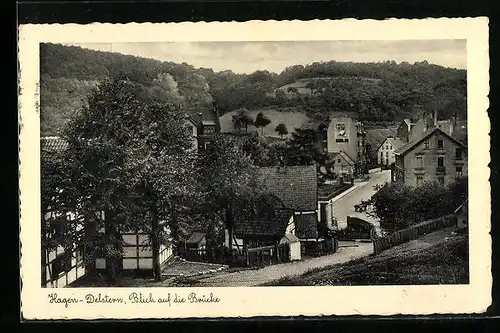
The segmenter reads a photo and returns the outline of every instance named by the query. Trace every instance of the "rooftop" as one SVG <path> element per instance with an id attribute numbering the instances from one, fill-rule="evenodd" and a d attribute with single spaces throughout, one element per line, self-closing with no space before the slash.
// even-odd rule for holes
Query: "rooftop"
<path id="1" fill-rule="evenodd" d="M 317 209 L 317 174 L 315 165 L 309 166 L 292 166 L 278 167 L 260 168 L 260 173 L 263 181 L 266 185 L 269 191 L 279 198 L 283 203 L 286 208 L 296 211 L 311 211 Z"/>

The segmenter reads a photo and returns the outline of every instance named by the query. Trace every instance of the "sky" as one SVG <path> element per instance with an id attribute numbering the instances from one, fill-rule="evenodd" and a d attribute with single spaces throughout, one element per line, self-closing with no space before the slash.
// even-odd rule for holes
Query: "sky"
<path id="1" fill-rule="evenodd" d="M 288 66 L 295 65 L 306 65 L 314 62 L 339 61 L 366 62 L 396 61 L 398 63 L 405 61 L 411 63 L 423 61 L 451 68 L 466 69 L 466 40 L 399 40 L 397 41 L 310 41 L 246 42 L 181 42 L 141 43 L 117 43 L 71 44 L 95 50 L 108 51 L 179 63 L 185 62 L 196 67 L 211 68 L 215 71 L 231 70 L 236 73 L 251 73 L 257 70 L 266 70 L 279 73 Z"/>

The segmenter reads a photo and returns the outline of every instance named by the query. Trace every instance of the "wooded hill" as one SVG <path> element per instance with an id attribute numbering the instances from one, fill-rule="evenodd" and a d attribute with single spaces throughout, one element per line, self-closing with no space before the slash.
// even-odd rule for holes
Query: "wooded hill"
<path id="1" fill-rule="evenodd" d="M 292 66 L 278 74 L 260 70 L 250 74 L 237 74 L 230 71 L 215 72 L 211 69 L 194 67 L 185 63 L 179 64 L 108 52 L 95 51 L 73 46 L 66 46 L 55 44 L 40 44 L 41 99 L 42 135 L 57 134 L 84 101 L 87 95 L 98 82 L 107 77 L 118 77 L 131 81 L 141 98 L 162 100 L 187 106 L 206 105 L 215 101 L 221 115 L 241 108 L 250 110 L 270 107 L 274 109 L 291 108 L 314 117 L 320 117 L 333 110 L 357 110 L 361 120 L 368 122 L 393 121 L 417 115 L 419 111 L 438 109 L 440 118 L 447 118 L 456 112 L 461 119 L 466 117 L 466 71 L 429 64 L 425 61 L 413 64 L 390 61 L 379 63 L 358 63 L 333 61 Z"/>

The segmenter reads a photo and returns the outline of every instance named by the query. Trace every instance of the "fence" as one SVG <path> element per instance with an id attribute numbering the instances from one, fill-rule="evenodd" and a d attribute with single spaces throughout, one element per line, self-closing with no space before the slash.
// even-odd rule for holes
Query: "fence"
<path id="1" fill-rule="evenodd" d="M 400 230 L 388 236 L 373 239 L 374 254 L 378 254 L 383 251 L 392 247 L 417 238 L 428 233 L 448 227 L 452 226 L 456 224 L 456 215 L 448 215 L 435 219 L 422 222 L 405 229 Z"/>
<path id="2" fill-rule="evenodd" d="M 255 248 L 251 248 L 246 251 L 246 266 L 258 266 L 275 264 L 289 261 L 289 244 L 280 244 L 277 246 L 274 245 Z"/>
<path id="3" fill-rule="evenodd" d="M 247 266 L 245 267 L 267 265 L 285 262 L 289 261 L 289 244 L 285 244 L 273 245 L 254 248 L 250 248 L 246 250 L 233 250 L 231 251 L 225 248 L 199 249 L 179 249 L 176 254 L 184 259 L 191 261 L 225 264 L 232 266 Z"/>

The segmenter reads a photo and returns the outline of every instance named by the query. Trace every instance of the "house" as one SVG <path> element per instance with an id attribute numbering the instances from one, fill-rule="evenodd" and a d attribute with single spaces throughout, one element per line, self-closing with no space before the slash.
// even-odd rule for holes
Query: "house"
<path id="1" fill-rule="evenodd" d="M 349 164 L 352 162 L 353 174 L 359 174 L 363 172 L 363 165 L 365 165 L 367 161 L 367 134 L 362 123 L 357 120 L 357 114 L 354 112 L 333 112 L 330 117 L 330 121 L 326 129 L 326 137 L 327 147 L 326 152 L 331 155 L 334 154 L 342 153 L 341 160 L 348 156 Z"/>
<path id="2" fill-rule="evenodd" d="M 424 133 L 433 128 L 437 127 L 450 136 L 454 137 L 456 139 L 466 145 L 467 143 L 467 121 L 459 119 L 455 113 L 450 119 L 438 119 L 438 113 L 435 109 L 435 111 L 431 113 L 425 111 L 422 112 L 422 116 L 413 124 L 410 132 L 409 141 L 412 141 L 419 137 Z"/>
<path id="3" fill-rule="evenodd" d="M 194 231 L 189 237 L 186 241 L 186 248 L 191 249 L 205 249 L 207 244 L 206 233 Z"/>
<path id="4" fill-rule="evenodd" d="M 467 150 L 465 145 L 435 126 L 395 151 L 395 162 L 393 178 L 394 181 L 400 181 L 412 186 L 418 186 L 425 181 L 437 181 L 444 185 L 450 184 L 457 178 L 467 174 Z"/>
<path id="5" fill-rule="evenodd" d="M 395 162 L 395 157 L 394 152 L 405 144 L 405 142 L 397 138 L 389 137 L 378 147 L 377 154 L 378 159 L 377 160 L 379 165 L 388 166 Z"/>
<path id="6" fill-rule="evenodd" d="M 282 203 L 284 208 L 292 211 L 293 225 L 295 230 L 289 232 L 299 237 L 303 254 L 313 252 L 325 244 L 325 235 L 322 231 L 326 229 L 318 223 L 318 196 L 317 173 L 316 166 L 312 165 L 310 166 L 285 166 L 265 168 L 260 168 L 260 173 L 264 184 L 266 184 L 268 190 L 278 198 Z"/>
<path id="7" fill-rule="evenodd" d="M 49 207 L 47 211 L 43 213 L 41 222 L 45 224 L 46 232 L 42 230 L 41 255 L 42 266 L 41 279 L 41 283 L 43 287 L 64 287 L 87 274 L 87 269 L 84 263 L 85 248 L 74 243 L 71 251 L 67 251 L 64 246 L 55 240 L 49 229 L 49 221 L 58 219 L 61 224 L 71 229 L 71 233 L 77 234 L 78 232 L 83 233 L 83 230 L 75 222 L 75 218 L 74 214 L 68 213 L 62 213 Z M 40 154 L 41 162 L 48 161 L 52 158 L 52 154 L 63 150 L 67 148 L 67 142 L 57 137 L 42 137 L 40 143 Z"/>
<path id="8" fill-rule="evenodd" d="M 321 226 L 326 226 L 327 230 L 338 230 L 338 227 L 334 212 L 334 201 L 337 196 L 351 187 L 353 185 L 349 183 L 337 182 L 338 183 L 326 184 L 318 184 L 318 218 Z"/>
<path id="9" fill-rule="evenodd" d="M 328 153 L 328 159 L 325 165 L 330 171 L 334 173 L 341 178 L 348 179 L 352 178 L 355 174 L 356 163 L 353 158 L 351 158 L 346 152 L 341 151 L 334 153 Z"/>
<path id="10" fill-rule="evenodd" d="M 221 131 L 217 106 L 214 102 L 211 106 L 202 106 L 194 108 L 190 108 L 186 109 L 186 124 L 192 129 L 196 150 L 203 150 L 207 148 L 215 135 Z"/>
<path id="11" fill-rule="evenodd" d="M 400 140 L 406 143 L 408 143 L 410 138 L 410 134 L 412 129 L 415 124 L 413 123 L 411 119 L 407 118 L 403 120 L 397 128 L 396 132 L 397 136 Z"/>
<path id="12" fill-rule="evenodd" d="M 396 130 L 395 128 L 370 128 L 366 130 L 366 149 L 367 161 L 372 165 L 378 164 L 378 149 L 383 142 L 389 137 L 397 137 Z"/>
<path id="13" fill-rule="evenodd" d="M 71 253 L 65 250 L 64 244 L 53 244 L 49 247 L 43 244 L 48 244 L 53 236 L 48 232 L 42 235 L 42 267 L 42 285 L 48 287 L 63 287 L 87 274 L 90 267 L 99 270 L 106 270 L 106 258 L 96 258 L 92 267 L 84 264 L 87 250 L 82 244 L 73 244 Z M 140 230 L 131 230 L 120 234 L 123 243 L 123 254 L 118 269 L 122 271 L 150 275 L 153 271 L 153 257 L 149 234 Z M 41 160 L 51 158 L 51 153 L 60 152 L 67 148 L 67 142 L 58 137 L 41 137 Z M 63 214 L 55 209 L 50 209 L 43 216 L 46 224 L 55 218 L 65 219 L 68 226 L 74 231 L 83 233 L 85 232 L 80 224 L 75 223 L 77 212 Z M 169 229 L 164 227 L 164 236 L 160 237 L 159 260 L 160 264 L 164 264 L 173 256 L 172 245 L 172 240 L 169 236 Z M 96 216 L 100 221 L 105 221 L 105 212 L 96 212 Z M 104 228 L 98 231 L 104 235 Z"/>

